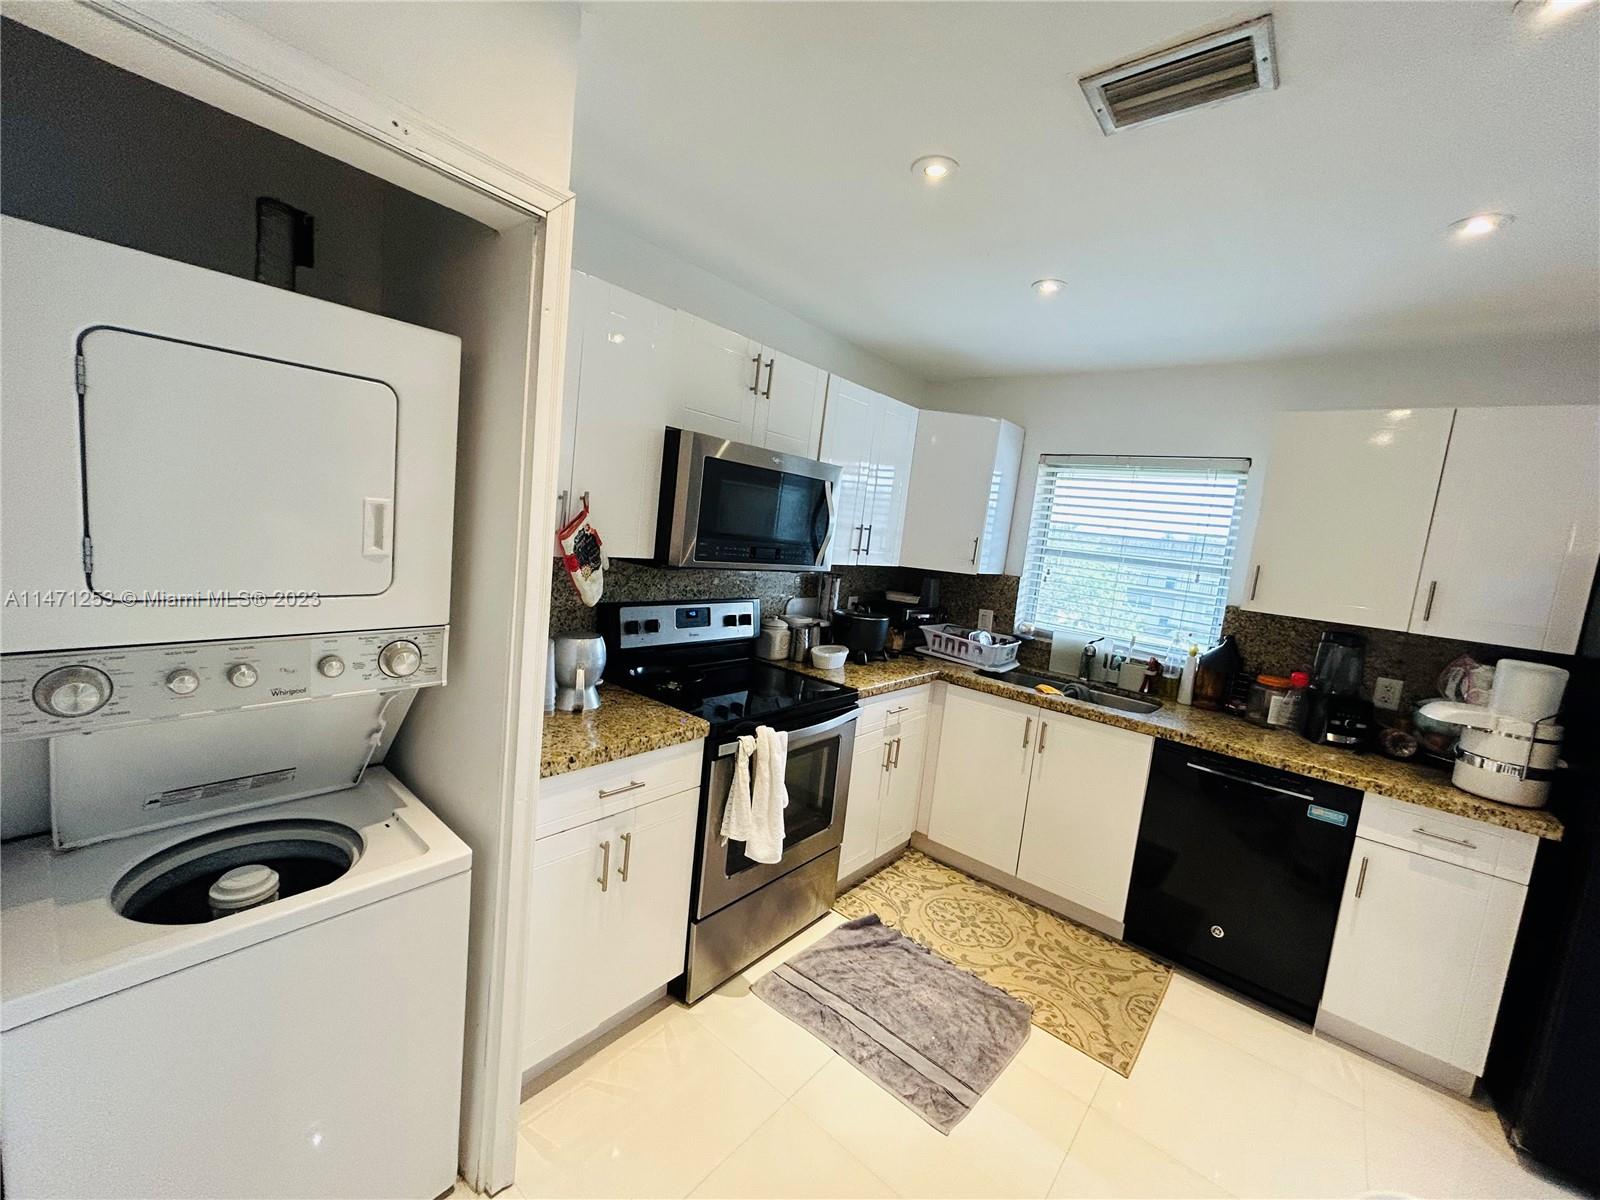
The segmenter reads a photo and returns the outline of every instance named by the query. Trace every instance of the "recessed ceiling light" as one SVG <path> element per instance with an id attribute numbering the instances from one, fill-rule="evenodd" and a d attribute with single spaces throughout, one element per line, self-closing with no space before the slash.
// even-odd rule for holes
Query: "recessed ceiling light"
<path id="1" fill-rule="evenodd" d="M 1035 293 L 1042 297 L 1050 297 L 1056 295 L 1066 286 L 1063 280 L 1056 278 L 1043 278 L 1033 282 L 1032 287 Z"/>
<path id="2" fill-rule="evenodd" d="M 952 158 L 940 155 L 929 155 L 915 160 L 911 166 L 911 171 L 932 185 L 942 182 L 954 173 L 960 165 Z"/>
<path id="3" fill-rule="evenodd" d="M 1491 234 L 1510 224 L 1515 219 L 1511 214 L 1494 212 L 1476 214 L 1454 222 L 1448 227 L 1449 232 L 1458 239 L 1477 239 Z"/>

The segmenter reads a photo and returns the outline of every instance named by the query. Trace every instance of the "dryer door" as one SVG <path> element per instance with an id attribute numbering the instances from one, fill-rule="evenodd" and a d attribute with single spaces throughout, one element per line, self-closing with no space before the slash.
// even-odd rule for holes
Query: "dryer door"
<path id="1" fill-rule="evenodd" d="M 109 599 L 142 603 L 164 596 L 315 593 L 323 597 L 377 595 L 390 587 L 396 534 L 395 493 L 398 396 L 386 383 L 121 329 L 96 326 L 83 335 L 82 467 L 89 557 L 87 583 Z"/>

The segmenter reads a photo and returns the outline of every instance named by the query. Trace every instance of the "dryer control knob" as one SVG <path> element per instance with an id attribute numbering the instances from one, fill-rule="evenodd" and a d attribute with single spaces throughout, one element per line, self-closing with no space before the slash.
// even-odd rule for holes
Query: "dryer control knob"
<path id="1" fill-rule="evenodd" d="M 337 678 L 343 674 L 346 665 L 343 659 L 336 655 L 327 655 L 318 660 L 317 669 L 322 676 L 329 678 Z"/>
<path id="2" fill-rule="evenodd" d="M 58 717 L 76 717 L 90 714 L 102 707 L 111 696 L 113 686 L 108 676 L 100 670 L 88 666 L 76 665 L 54 669 L 38 680 L 33 691 L 34 701 L 41 710 Z"/>
<path id="3" fill-rule="evenodd" d="M 420 648 L 414 642 L 407 640 L 397 640 L 384 646 L 378 655 L 378 662 L 381 670 L 388 676 L 402 678 L 412 675 L 420 668 L 422 661 Z"/>
<path id="4" fill-rule="evenodd" d="M 180 696 L 186 696 L 194 693 L 200 685 L 199 677 L 193 670 L 186 668 L 179 668 L 169 673 L 166 678 L 165 683 L 169 691 Z"/>
<path id="5" fill-rule="evenodd" d="M 255 668 L 247 663 L 236 663 L 227 669 L 227 678 L 232 685 L 239 688 L 247 688 L 252 686 L 257 682 L 258 674 Z"/>

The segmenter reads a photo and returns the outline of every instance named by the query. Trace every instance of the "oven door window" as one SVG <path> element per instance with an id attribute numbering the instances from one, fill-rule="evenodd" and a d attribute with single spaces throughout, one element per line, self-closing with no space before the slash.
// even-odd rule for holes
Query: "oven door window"
<path id="1" fill-rule="evenodd" d="M 396 539 L 397 394 L 386 383 L 131 331 L 98 327 L 81 337 L 86 383 L 82 401 L 82 468 L 92 562 L 87 581 L 101 595 L 121 598 L 306 592 L 329 596 L 378 595 L 391 586 Z"/>
<path id="2" fill-rule="evenodd" d="M 723 548 L 740 550 L 731 557 L 756 561 L 816 563 L 828 536 L 829 513 L 826 481 L 718 458 L 704 459 L 697 537 L 703 553 L 710 550 L 718 559 L 730 556 Z"/>
<path id="3" fill-rule="evenodd" d="M 840 740 L 836 737 L 830 737 L 797 749 L 790 749 L 787 760 L 786 783 L 789 803 L 784 811 L 785 836 L 784 847 L 785 855 L 809 839 L 829 830 L 834 820 L 835 796 L 839 774 Z M 742 842 L 730 841 L 727 846 L 726 875 L 731 878 L 744 871 L 764 865 L 753 862 L 744 855 Z"/>

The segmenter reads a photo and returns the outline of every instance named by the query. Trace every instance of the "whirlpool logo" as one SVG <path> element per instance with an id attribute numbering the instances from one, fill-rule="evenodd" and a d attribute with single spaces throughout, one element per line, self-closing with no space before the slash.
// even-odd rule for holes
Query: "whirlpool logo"
<path id="1" fill-rule="evenodd" d="M 270 696 L 283 698 L 290 697 L 304 694 L 308 691 L 308 687 L 299 687 L 297 688 L 274 688 L 270 690 Z"/>

